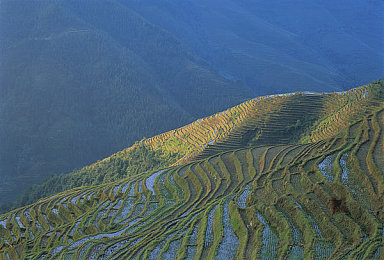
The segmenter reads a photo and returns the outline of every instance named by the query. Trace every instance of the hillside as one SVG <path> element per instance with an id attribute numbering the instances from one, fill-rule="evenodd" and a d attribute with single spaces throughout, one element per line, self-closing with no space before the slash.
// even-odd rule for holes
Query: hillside
<path id="1" fill-rule="evenodd" d="M 315 91 L 337 91 L 342 85 L 345 90 L 371 81 L 382 76 L 383 66 L 383 51 L 384 39 L 376 36 L 382 35 L 384 12 L 384 5 L 382 1 L 350 0 L 314 0 L 310 1 L 300 0 L 294 2 L 289 0 L 260 1 L 248 0 L 211 0 L 177 1 L 173 0 L 159 1 L 154 0 L 126 1 L 121 0 L 122 4 L 134 10 L 145 18 L 172 33 L 195 53 L 207 61 L 224 76 L 231 80 L 240 81 L 256 96 L 276 93 L 293 92 L 300 90 Z M 299 90 L 298 86 L 306 86 Z"/>
<path id="2" fill-rule="evenodd" d="M 300 91 L 341 91 L 369 82 L 383 75 L 383 50 L 382 23 L 384 15 L 383 1 L 377 0 L 318 0 L 293 2 L 289 0 L 262 1 L 246 0 L 164 0 L 160 1 L 148 0 L 113 1 L 103 0 L 0 0 L 0 144 L 0 203 L 6 200 L 14 200 L 21 190 L 53 174 L 66 173 L 89 164 L 132 145 L 135 141 L 174 129 L 257 96 Z"/>
<path id="3" fill-rule="evenodd" d="M 53 174 L 68 172 L 75 168 L 80 168 L 133 144 L 145 136 L 152 136 L 186 124 L 198 118 L 239 103 L 252 96 L 240 86 L 222 77 L 197 56 L 190 53 L 179 40 L 131 10 L 111 1 L 43 1 L 5 0 L 0 2 L 0 72 L 1 93 L 0 98 L 0 140 L 2 147 L 0 151 L 0 203 L 7 199 L 14 200 L 20 190 Z M 87 15 L 75 13 L 84 10 Z"/>
<path id="4" fill-rule="evenodd" d="M 1 258 L 68 259 L 74 258 L 87 259 L 158 259 L 226 258 L 297 259 L 380 259 L 384 253 L 384 149 L 383 137 L 384 119 L 384 81 L 377 82 L 341 93 L 322 93 L 304 92 L 260 97 L 173 131 L 145 140 L 126 150 L 88 167 L 89 172 L 101 170 L 139 147 L 155 147 L 159 157 L 170 151 L 176 154 L 173 158 L 174 166 L 143 172 L 138 171 L 123 179 L 95 186 L 80 187 L 53 195 L 0 216 L 0 253 Z M 283 138 L 287 132 L 293 138 Z M 309 114 L 311 119 L 304 122 Z"/>
<path id="5" fill-rule="evenodd" d="M 299 92 L 265 96 L 256 98 L 229 109 L 205 118 L 200 119 L 188 125 L 138 142 L 134 145 L 103 160 L 71 173 L 52 177 L 41 184 L 27 189 L 15 205 L 2 207 L 7 211 L 12 207 L 25 205 L 52 194 L 81 186 L 96 185 L 113 181 L 141 172 L 159 169 L 171 165 L 176 165 L 196 159 L 202 159 L 226 150 L 231 150 L 252 145 L 307 143 L 311 141 L 318 141 L 336 134 L 354 120 L 375 108 L 375 96 L 380 95 L 374 92 L 381 87 L 379 82 L 342 92 L 321 94 L 313 92 Z"/>

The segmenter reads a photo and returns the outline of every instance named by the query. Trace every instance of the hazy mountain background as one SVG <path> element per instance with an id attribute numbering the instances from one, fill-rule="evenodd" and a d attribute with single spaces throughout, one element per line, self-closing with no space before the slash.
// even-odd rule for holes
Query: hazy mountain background
<path id="1" fill-rule="evenodd" d="M 12 199 L 28 186 L 39 181 L 51 174 L 65 172 L 93 162 L 130 145 L 145 136 L 149 137 L 234 105 L 258 95 L 304 90 L 331 91 L 351 88 L 380 78 L 384 70 L 383 0 L 298 1 L 210 0 L 124 1 L 38 1 L 0 0 L 0 189 L 1 201 Z"/>

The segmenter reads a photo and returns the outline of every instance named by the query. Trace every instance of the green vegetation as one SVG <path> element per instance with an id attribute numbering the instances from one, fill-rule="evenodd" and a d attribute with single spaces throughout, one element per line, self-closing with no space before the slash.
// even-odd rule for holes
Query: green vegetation
<path id="1" fill-rule="evenodd" d="M 333 91 L 350 88 L 379 77 L 384 70 L 382 32 L 383 11 L 380 0 L 340 0 L 306 1 L 299 5 L 294 2 L 235 0 L 220 0 L 172 1 L 76 0 L 0 0 L 0 69 L 1 73 L 0 118 L 0 203 L 14 199 L 30 185 L 39 183 L 53 174 L 68 173 L 125 148 L 146 136 L 152 136 L 181 126 L 256 96 L 302 90 Z M 172 146 L 185 145 L 179 139 Z M 219 128 L 216 133 L 220 135 L 227 130 Z"/>
<path id="2" fill-rule="evenodd" d="M 0 177 L 0 204 L 7 200 L 14 201 L 16 196 L 30 185 L 39 183 L 53 174 L 68 173 L 73 169 L 82 167 L 131 145 L 145 136 L 152 136 L 186 124 L 198 118 L 237 104 L 251 97 L 242 87 L 223 78 L 194 54 L 175 36 L 152 23 L 128 7 L 116 1 L 108 2 L 103 0 L 87 1 L 42 1 L 6 0 L 0 2 L 0 26 L 3 36 L 0 40 L 1 59 L 0 64 L 1 77 L 0 114 Z M 40 197 L 48 194 L 40 192 Z"/>
<path id="3" fill-rule="evenodd" d="M 92 186 L 107 183 L 140 173 L 153 170 L 159 169 L 169 165 L 171 163 L 176 161 L 177 157 L 173 154 L 164 155 L 149 149 L 142 144 L 142 142 L 138 142 L 125 152 L 124 151 L 124 156 L 111 156 L 106 161 L 97 163 L 73 172 L 69 174 L 65 174 L 58 176 L 53 176 L 48 179 L 42 184 L 32 186 L 26 190 L 17 203 L 23 205 L 29 204 L 38 199 L 50 195 L 77 187 L 84 186 Z M 130 159 L 128 160 L 123 158 L 125 157 Z"/>
<path id="4" fill-rule="evenodd" d="M 375 93 L 381 85 L 375 83 L 343 94 L 323 94 L 312 107 L 304 110 L 294 106 L 290 109 L 283 106 L 290 103 L 310 105 L 308 93 L 265 98 L 265 102 L 249 101 L 227 111 L 205 118 L 185 127 L 139 142 L 127 149 L 79 171 L 84 176 L 94 173 L 104 178 L 88 177 L 101 183 L 66 190 L 0 216 L 0 257 L 64 259 L 74 256 L 81 259 L 96 258 L 124 259 L 155 258 L 172 259 L 228 258 L 244 259 L 258 258 L 307 259 L 381 259 L 384 245 L 384 180 L 383 176 L 384 148 L 384 101 L 377 93 L 363 97 L 364 93 Z M 271 144 L 252 146 L 238 135 L 247 135 L 258 121 L 259 115 L 266 115 L 264 136 L 255 141 L 282 140 L 280 144 L 271 141 Z M 282 139 L 287 127 L 291 121 L 303 140 L 324 132 L 330 137 L 307 143 L 292 144 L 292 139 Z M 310 128 L 298 130 L 304 124 L 297 123 L 302 113 L 317 116 Z M 215 154 L 203 158 L 204 152 L 210 145 L 200 147 L 204 143 L 214 139 Z M 166 142 L 174 143 L 176 137 L 182 144 L 179 153 Z M 194 156 L 188 156 L 186 147 L 193 147 Z M 330 118 L 338 118 L 334 127 L 330 122 Z M 294 119 L 281 121 L 291 113 Z M 275 115 L 267 114 L 274 107 Z M 335 111 L 328 114 L 333 103 Z M 221 128 L 223 134 L 214 136 Z M 167 161 L 174 166 L 165 167 Z M 349 114 L 358 115 L 353 120 Z M 228 114 L 228 122 L 223 114 Z"/>
<path id="5" fill-rule="evenodd" d="M 88 186 L 111 182 L 136 174 L 165 167 L 174 164 L 179 164 L 198 159 L 203 159 L 226 150 L 230 150 L 248 146 L 256 146 L 270 144 L 292 144 L 297 142 L 306 143 L 313 141 L 318 141 L 337 134 L 357 117 L 362 116 L 375 108 L 381 99 L 378 95 L 383 88 L 382 81 L 378 81 L 346 92 L 322 95 L 303 92 L 261 97 L 250 100 L 230 109 L 196 121 L 186 126 L 141 141 L 126 149 L 92 165 L 65 175 L 53 176 L 43 183 L 30 188 L 20 197 L 16 203 L 3 205 L 1 211 L 5 212 L 13 208 L 31 203 L 39 199 L 55 193 L 82 186 Z"/>

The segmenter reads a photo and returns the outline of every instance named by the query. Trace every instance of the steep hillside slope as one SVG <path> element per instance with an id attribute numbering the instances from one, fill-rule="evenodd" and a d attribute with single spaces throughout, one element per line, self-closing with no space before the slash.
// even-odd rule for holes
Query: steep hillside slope
<path id="1" fill-rule="evenodd" d="M 216 255 L 220 260 L 223 256 L 241 258 L 261 257 L 306 258 L 340 258 L 381 257 L 384 237 L 383 192 L 384 187 L 382 167 L 383 153 L 382 133 L 384 120 L 384 111 L 382 108 L 367 117 L 353 124 L 337 137 L 305 145 L 264 146 L 227 152 L 198 162 L 146 174 L 133 176 L 117 183 L 68 191 L 51 197 L 2 216 L 1 227 L 3 256 L 17 257 L 36 256 L 47 258 L 71 257 L 88 258 L 126 258 L 135 259 L 141 256 L 152 259 L 161 256 L 166 259 L 173 258 L 212 257 Z"/>
<path id="2" fill-rule="evenodd" d="M 126 1 L 122 0 L 121 3 L 140 13 L 143 17 L 167 30 L 180 39 L 197 54 L 202 57 L 224 76 L 235 81 L 241 81 L 255 96 L 259 96 L 273 93 L 292 92 L 300 90 L 317 91 L 335 91 L 342 86 L 346 89 L 369 82 L 381 76 L 384 69 L 383 58 L 384 38 L 378 36 L 383 34 L 384 5 L 382 1 L 350 0 L 340 0 L 336 2 L 331 0 L 294 1 L 286 0 L 265 1 L 243 0 L 211 0 L 177 1 L 173 0 L 159 1 L 154 0 Z"/>
<path id="3" fill-rule="evenodd" d="M 377 96 L 382 95 L 376 92 L 381 89 L 381 82 L 377 82 L 344 92 L 334 93 L 299 92 L 266 96 L 256 98 L 224 111 L 196 121 L 183 127 L 143 140 L 128 148 L 94 164 L 66 175 L 54 176 L 38 186 L 33 187 L 27 190 L 16 205 L 20 206 L 32 203 L 38 199 L 62 191 L 81 186 L 95 185 L 114 181 L 136 173 L 159 169 L 171 165 L 177 165 L 197 159 L 203 159 L 226 150 L 237 149 L 246 146 L 257 146 L 271 144 L 282 144 L 305 143 L 321 140 L 335 135 L 355 119 L 377 108 Z"/>
<path id="4" fill-rule="evenodd" d="M 277 129 L 273 134 L 265 128 L 251 143 L 245 142 L 242 148 L 219 152 L 213 156 L 163 169 L 133 174 L 129 177 L 118 181 L 97 186 L 77 188 L 60 193 L 0 216 L 0 257 L 5 258 L 65 259 L 70 258 L 97 259 L 155 259 L 159 257 L 165 259 L 222 258 L 273 259 L 277 258 L 292 259 L 380 259 L 384 253 L 384 142 L 384 87 L 381 81 L 371 85 L 352 90 L 347 93 L 324 94 L 330 103 L 325 102 L 319 110 L 315 104 L 318 117 L 302 136 L 306 140 L 318 133 L 334 133 L 332 137 L 327 137 L 305 144 L 284 144 L 264 145 L 263 131 L 274 140 L 280 131 L 275 119 L 269 129 Z M 303 102 L 314 93 L 275 96 L 284 105 L 289 97 L 304 97 Z M 222 137 L 238 145 L 240 139 L 229 134 Z M 253 122 L 245 117 L 237 122 L 235 129 L 245 129 L 239 122 Z M 280 105 L 281 109 L 273 114 L 283 113 L 280 118 L 287 114 L 287 109 Z M 334 119 L 336 126 L 323 124 L 328 119 Z M 107 159 L 90 168 L 108 164 Z M 167 138 L 174 137 L 177 131 L 171 131 Z M 334 104 L 333 113 L 328 113 L 331 106 L 325 104 Z M 291 109 L 292 116 L 297 115 L 297 109 Z M 230 110 L 245 108 L 243 104 Z M 194 135 L 198 142 L 198 131 L 193 131 Z M 331 102 L 335 98 L 340 98 L 339 102 Z M 259 139 L 262 144 L 253 146 Z M 349 109 L 350 113 L 344 114 Z"/>
<path id="5" fill-rule="evenodd" d="M 192 54 L 177 38 L 151 23 L 133 11 L 113 1 L 43 1 L 5 0 L 0 2 L 0 83 L 1 87 L 0 102 L 0 178 L 1 202 L 6 199 L 14 199 L 21 189 L 54 173 L 68 172 L 74 168 L 82 167 L 131 145 L 145 136 L 151 136 L 186 124 L 198 118 L 239 103 L 251 97 L 242 87 L 222 77 L 198 57 Z"/>
<path id="6" fill-rule="evenodd" d="M 341 91 L 375 79 L 383 72 L 383 35 L 384 5 L 381 0 L 338 0 L 291 1 L 287 0 L 263 1 L 245 0 L 134 0 L 128 1 L 82 0 L 0 0 L 0 143 L 4 148 L 0 150 L 0 200 L 13 199 L 20 190 L 52 174 L 67 172 L 84 166 L 133 144 L 137 140 L 173 129 L 256 96 L 304 90 L 315 91 Z"/>

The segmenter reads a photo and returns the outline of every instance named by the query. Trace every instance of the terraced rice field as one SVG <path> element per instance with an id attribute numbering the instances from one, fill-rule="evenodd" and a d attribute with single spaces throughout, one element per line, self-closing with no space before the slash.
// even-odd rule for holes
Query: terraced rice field
<path id="1" fill-rule="evenodd" d="M 241 120 L 232 128 L 228 130 L 221 136 L 216 136 L 213 141 L 208 142 L 195 152 L 181 159 L 181 163 L 193 160 L 197 160 L 212 156 L 223 151 L 237 149 L 250 144 L 254 146 L 276 144 L 287 144 L 299 141 L 300 136 L 294 137 L 291 135 L 298 132 L 304 135 L 307 134 L 310 141 L 319 141 L 333 136 L 339 133 L 341 129 L 346 127 L 357 118 L 370 111 L 378 105 L 376 100 L 371 98 L 373 95 L 371 92 L 372 86 L 366 85 L 348 91 L 337 93 L 326 93 L 298 92 L 280 95 L 274 95 L 258 98 L 244 103 L 235 108 L 241 116 Z M 301 132 L 301 130 L 308 130 L 309 126 L 313 126 L 309 133 Z M 238 108 L 247 108 L 242 110 Z"/>
<path id="2" fill-rule="evenodd" d="M 89 187 L 81 187 L 54 195 L 0 216 L 0 259 L 227 259 L 383 259 L 384 241 L 384 101 L 369 98 L 369 85 L 353 91 L 335 94 L 298 93 L 257 98 L 209 118 L 200 120 L 188 126 L 145 141 L 147 145 L 170 150 L 169 141 L 182 140 L 194 146 L 206 144 L 169 168 L 137 174 L 113 183 Z M 291 125 L 309 114 L 316 119 L 307 135 L 313 139 L 311 143 L 294 144 L 283 135 L 286 131 L 285 125 Z M 351 115 L 360 118 L 353 122 Z M 333 119 L 336 125 L 330 124 Z"/>
<path id="3" fill-rule="evenodd" d="M 177 161 L 171 165 L 179 165 L 196 160 L 200 160 L 222 152 L 240 148 L 249 145 L 257 146 L 275 144 L 306 143 L 310 141 L 314 142 L 329 138 L 339 133 L 341 129 L 345 128 L 357 118 L 363 116 L 378 105 L 372 93 L 373 85 L 365 85 L 348 91 L 336 93 L 295 92 L 291 93 L 258 97 L 208 117 L 202 118 L 183 127 L 140 141 L 147 148 L 167 156 L 171 154 Z M 87 169 L 96 169 L 101 165 L 107 165 L 114 159 L 129 160 L 129 151 L 136 148 L 136 144 L 105 159 L 86 167 Z M 299 140 L 301 134 L 306 135 L 306 140 Z M 300 133 L 293 138 L 293 133 Z M 305 133 L 311 127 L 310 133 Z"/>
<path id="4" fill-rule="evenodd" d="M 35 259 L 69 259 L 73 258 L 90 259 L 206 259 L 219 258 L 274 259 L 278 258 L 291 259 L 379 259 L 384 245 L 384 197 L 383 146 L 384 109 L 382 108 L 346 128 L 338 136 L 308 144 L 251 147 L 230 151 L 187 164 L 131 177 L 112 184 L 74 189 L 39 201 L 34 204 L 13 211 L 0 217 L 0 259 L 30 258 Z"/>

